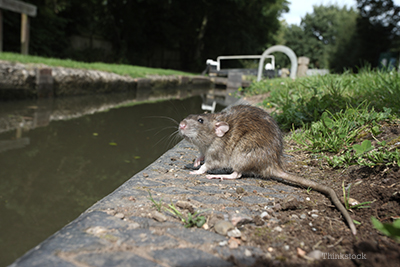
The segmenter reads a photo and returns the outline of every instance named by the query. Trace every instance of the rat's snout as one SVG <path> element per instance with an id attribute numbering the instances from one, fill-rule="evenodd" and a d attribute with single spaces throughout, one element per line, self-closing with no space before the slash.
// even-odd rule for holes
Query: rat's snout
<path id="1" fill-rule="evenodd" d="M 179 128 L 180 130 L 184 130 L 187 126 L 186 122 L 182 121 L 181 123 L 180 121 Z"/>

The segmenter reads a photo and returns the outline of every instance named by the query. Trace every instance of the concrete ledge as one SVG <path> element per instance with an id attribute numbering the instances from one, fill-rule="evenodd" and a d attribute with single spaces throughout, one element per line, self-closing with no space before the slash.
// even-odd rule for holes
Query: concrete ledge
<path id="1" fill-rule="evenodd" d="M 221 241 L 227 241 L 228 237 L 216 233 L 212 230 L 207 230 L 196 228 L 185 228 L 180 221 L 164 212 L 167 218 L 164 222 L 156 221 L 151 214 L 156 210 L 149 199 L 148 190 L 152 193 L 153 198 L 164 203 L 187 201 L 197 210 L 209 209 L 205 214 L 211 222 L 214 218 L 223 218 L 231 213 L 252 217 L 261 214 L 260 205 L 266 205 L 269 200 L 256 194 L 243 197 L 239 200 L 235 194 L 237 186 L 251 192 L 255 191 L 277 198 L 284 198 L 294 194 L 295 188 L 277 183 L 271 187 L 260 187 L 260 180 L 251 178 L 229 181 L 208 180 L 203 176 L 191 176 L 185 166 L 192 163 L 198 153 L 196 149 L 186 141 L 182 141 L 142 171 L 136 174 L 112 193 L 92 206 L 75 220 L 17 260 L 11 266 L 142 266 L 235 266 L 228 260 L 234 258 L 237 264 L 251 265 L 265 253 L 260 248 L 244 245 L 232 250 L 226 245 L 221 245 Z"/>

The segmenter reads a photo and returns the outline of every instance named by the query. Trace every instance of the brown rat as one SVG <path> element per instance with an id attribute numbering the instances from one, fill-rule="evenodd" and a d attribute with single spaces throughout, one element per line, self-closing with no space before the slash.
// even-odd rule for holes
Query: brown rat
<path id="1" fill-rule="evenodd" d="M 292 174 L 285 172 L 282 166 L 283 144 L 282 135 L 278 125 L 270 115 L 262 109 L 248 105 L 235 105 L 219 113 L 211 114 L 190 115 L 179 124 L 179 132 L 185 139 L 197 146 L 201 154 L 194 162 L 195 167 L 199 166 L 202 159 L 206 162 L 196 171 L 192 171 L 191 174 L 202 174 L 212 169 L 231 168 L 234 173 L 225 175 L 207 175 L 207 179 L 235 179 L 239 178 L 244 174 L 251 174 L 263 177 L 276 177 L 302 186 L 309 187 L 328 195 L 345 218 L 353 234 L 356 235 L 356 229 L 351 217 L 339 200 L 334 190 L 328 187 Z"/>

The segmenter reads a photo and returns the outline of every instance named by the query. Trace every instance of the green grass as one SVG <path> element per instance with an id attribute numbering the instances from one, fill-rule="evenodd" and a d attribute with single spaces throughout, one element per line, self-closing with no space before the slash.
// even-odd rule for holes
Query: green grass
<path id="1" fill-rule="evenodd" d="M 48 58 L 37 56 L 24 55 L 13 53 L 4 52 L 0 52 L 0 60 L 4 60 L 13 62 L 17 62 L 27 64 L 42 64 L 55 67 L 77 68 L 82 69 L 100 70 L 115 73 L 121 75 L 127 75 L 136 78 L 145 77 L 151 75 L 195 75 L 190 73 L 167 69 L 151 68 L 130 65 L 116 64 L 109 64 L 97 62 L 95 63 L 88 63 L 75 61 L 67 59 Z"/>
<path id="2" fill-rule="evenodd" d="M 383 111 L 384 107 L 391 109 L 394 114 L 400 115 L 400 74 L 396 72 L 381 71 L 368 68 L 364 68 L 357 74 L 347 72 L 341 75 L 333 74 L 322 76 L 314 76 L 295 79 L 297 80 L 285 79 L 277 79 L 267 80 L 257 83 L 253 83 L 250 87 L 246 89 L 246 95 L 252 95 L 270 92 L 270 97 L 262 103 L 267 107 L 275 106 L 276 110 L 274 116 L 282 128 L 288 130 L 288 129 L 301 127 L 304 125 L 309 125 L 313 122 L 319 120 L 324 112 L 328 111 L 334 114 L 351 106 L 356 107 L 365 102 L 367 103 L 377 111 Z"/>
<path id="3" fill-rule="evenodd" d="M 358 165 L 372 167 L 383 165 L 390 167 L 395 166 L 400 166 L 400 148 L 398 140 L 400 136 L 388 142 L 379 138 L 383 125 L 400 125 L 400 74 L 396 72 L 381 71 L 364 68 L 358 74 L 348 73 L 340 75 L 334 74 L 301 78 L 295 80 L 287 79 L 280 79 L 266 80 L 253 84 L 244 91 L 246 95 L 262 94 L 269 91 L 270 95 L 262 104 L 269 109 L 272 105 L 277 109 L 272 114 L 284 130 L 292 130 L 290 137 L 300 145 L 302 150 L 308 151 L 323 159 L 332 167 L 346 167 L 350 165 Z"/>

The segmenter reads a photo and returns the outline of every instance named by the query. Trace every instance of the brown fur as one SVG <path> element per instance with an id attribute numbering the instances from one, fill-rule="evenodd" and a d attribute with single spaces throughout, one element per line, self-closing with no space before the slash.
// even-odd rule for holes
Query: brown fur
<path id="1" fill-rule="evenodd" d="M 284 171 L 282 165 L 283 143 L 281 132 L 277 124 L 269 114 L 263 110 L 259 108 L 247 105 L 237 105 L 229 108 L 219 113 L 213 114 L 190 115 L 180 123 L 180 133 L 189 141 L 198 147 L 207 165 L 207 170 L 225 168 L 231 168 L 234 172 L 241 173 L 252 174 L 263 177 L 275 177 L 307 187 L 310 187 L 329 196 L 332 201 L 341 212 L 345 218 L 354 234 L 356 234 L 356 230 L 353 222 L 350 216 L 339 200 L 333 189 L 303 178 L 291 174 Z M 221 122 L 229 125 L 229 130 L 220 137 L 217 136 L 216 129 Z"/>

